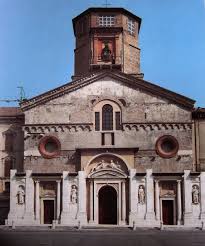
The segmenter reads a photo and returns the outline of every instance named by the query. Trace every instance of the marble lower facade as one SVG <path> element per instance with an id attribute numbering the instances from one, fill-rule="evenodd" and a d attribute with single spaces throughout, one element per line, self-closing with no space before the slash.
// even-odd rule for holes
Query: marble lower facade
<path id="1" fill-rule="evenodd" d="M 135 171 L 137 170 L 131 167 L 120 156 L 108 153 L 95 156 L 77 172 L 72 172 L 64 171 L 61 173 L 38 173 L 27 170 L 23 173 L 19 173 L 15 170 L 11 170 L 10 175 L 10 209 L 6 223 L 8 225 L 30 225 L 53 224 L 72 226 L 89 226 L 108 225 L 142 227 L 158 227 L 162 225 L 170 225 L 201 226 L 205 220 L 205 172 L 198 173 L 186 170 L 182 173 L 156 173 L 151 169 L 147 169 L 144 173 Z"/>
<path id="2" fill-rule="evenodd" d="M 52 224 L 54 220 L 56 224 L 61 225 L 75 226 L 79 225 L 86 226 L 92 225 L 111 224 L 118 226 L 158 227 L 162 224 L 167 225 L 201 226 L 205 220 L 205 172 L 197 173 L 191 173 L 190 170 L 185 170 L 183 174 L 173 174 L 153 173 L 151 169 L 147 169 L 145 173 L 137 173 L 135 169 L 131 169 L 126 173 L 118 167 L 105 164 L 103 167 L 101 163 L 88 174 L 84 170 L 77 173 L 70 173 L 66 171 L 62 173 L 52 174 L 32 173 L 31 169 L 23 173 L 17 173 L 16 170 L 11 170 L 10 185 L 10 210 L 6 224 L 9 225 L 31 225 Z"/>

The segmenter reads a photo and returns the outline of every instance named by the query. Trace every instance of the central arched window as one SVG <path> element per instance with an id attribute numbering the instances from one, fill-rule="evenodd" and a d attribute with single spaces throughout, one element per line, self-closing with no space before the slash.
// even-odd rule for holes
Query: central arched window
<path id="1" fill-rule="evenodd" d="M 98 131 L 106 131 L 121 130 L 121 109 L 118 104 L 112 101 L 108 100 L 102 100 L 104 101 L 100 101 L 94 108 L 95 118 L 95 130 Z"/>
<path id="2" fill-rule="evenodd" d="M 113 130 L 113 107 L 111 105 L 107 104 L 105 104 L 102 108 L 102 130 Z"/>

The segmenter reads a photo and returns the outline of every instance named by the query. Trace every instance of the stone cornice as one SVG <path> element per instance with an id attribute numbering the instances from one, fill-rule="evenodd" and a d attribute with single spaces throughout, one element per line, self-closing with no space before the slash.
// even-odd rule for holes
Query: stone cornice
<path id="1" fill-rule="evenodd" d="M 142 123 L 138 122 L 140 123 L 122 123 L 122 129 L 125 131 L 134 130 L 138 131 L 142 130 L 144 131 L 161 130 L 191 130 L 192 128 L 192 123 L 190 122 L 169 122 L 165 123 L 159 122 L 152 122 Z"/>
<path id="2" fill-rule="evenodd" d="M 51 134 L 57 132 L 83 132 L 83 131 L 87 132 L 92 131 L 93 125 L 92 123 L 81 123 L 83 124 L 77 123 L 73 123 L 69 124 L 29 124 L 23 126 L 23 129 L 25 133 L 25 138 L 28 138 L 32 136 L 37 136 L 41 137 L 45 135 L 46 134 Z"/>

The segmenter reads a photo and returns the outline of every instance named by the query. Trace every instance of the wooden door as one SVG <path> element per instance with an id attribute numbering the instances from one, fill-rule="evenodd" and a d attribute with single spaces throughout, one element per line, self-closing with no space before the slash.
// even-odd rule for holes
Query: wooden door
<path id="1" fill-rule="evenodd" d="M 117 195 L 116 191 L 113 187 L 109 186 L 105 186 L 101 188 L 99 192 L 99 224 L 117 224 Z"/>
<path id="2" fill-rule="evenodd" d="M 172 200 L 162 200 L 162 210 L 163 224 L 166 225 L 173 225 L 174 223 L 174 201 Z"/>
<path id="3" fill-rule="evenodd" d="M 44 200 L 44 224 L 52 224 L 52 222 L 54 219 L 54 200 Z"/>

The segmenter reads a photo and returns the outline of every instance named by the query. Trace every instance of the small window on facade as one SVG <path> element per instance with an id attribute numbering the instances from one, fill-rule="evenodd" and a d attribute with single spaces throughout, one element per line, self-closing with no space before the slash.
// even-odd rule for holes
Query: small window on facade
<path id="1" fill-rule="evenodd" d="M 116 130 L 121 130 L 121 125 L 120 112 L 115 112 L 115 116 L 116 126 Z"/>
<path id="2" fill-rule="evenodd" d="M 42 138 L 39 143 L 39 150 L 41 154 L 44 158 L 53 158 L 60 155 L 60 152 L 61 146 L 60 142 L 56 137 L 52 136 L 46 136 Z"/>
<path id="3" fill-rule="evenodd" d="M 95 112 L 95 130 L 98 131 L 100 130 L 100 113 L 99 112 Z"/>
<path id="4" fill-rule="evenodd" d="M 5 187 L 4 191 L 5 193 L 9 193 L 10 191 L 10 182 L 8 181 L 5 182 Z"/>
<path id="5" fill-rule="evenodd" d="M 133 20 L 129 19 L 128 20 L 128 32 L 132 35 L 134 35 L 135 31 L 135 24 Z"/>
<path id="6" fill-rule="evenodd" d="M 9 159 L 5 159 L 4 166 L 4 175 L 5 177 L 9 177 L 10 175 L 10 169 L 12 169 L 12 161 L 9 157 Z"/>
<path id="7" fill-rule="evenodd" d="M 109 16 L 99 16 L 99 18 L 98 22 L 99 26 L 108 27 L 114 26 L 115 22 L 115 16 L 113 15 Z"/>
<path id="8" fill-rule="evenodd" d="M 156 150 L 157 154 L 163 158 L 170 158 L 175 157 L 179 149 L 179 144 L 177 140 L 174 136 L 168 135 L 164 135 L 159 138 L 156 143 Z"/>
<path id="9" fill-rule="evenodd" d="M 105 104 L 102 109 L 102 130 L 113 130 L 113 109 L 111 105 L 107 104 Z"/>
<path id="10" fill-rule="evenodd" d="M 5 139 L 5 150 L 8 152 L 12 152 L 13 150 L 13 146 L 14 134 L 10 132 L 8 132 L 7 134 L 6 132 Z"/>

